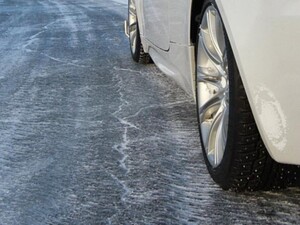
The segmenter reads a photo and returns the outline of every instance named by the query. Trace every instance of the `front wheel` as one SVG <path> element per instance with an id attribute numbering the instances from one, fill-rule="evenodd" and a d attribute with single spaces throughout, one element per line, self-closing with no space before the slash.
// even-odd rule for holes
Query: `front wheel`
<path id="1" fill-rule="evenodd" d="M 132 57 L 134 61 L 139 63 L 146 64 L 150 63 L 151 59 L 149 54 L 144 52 L 144 49 L 141 40 L 138 22 L 135 0 L 129 0 L 128 5 L 128 24 L 130 48 Z"/>
<path id="2" fill-rule="evenodd" d="M 200 19 L 197 44 L 196 83 L 196 93 L 199 128 L 204 158 L 211 177 L 225 190 L 230 189 L 236 191 L 270 189 L 274 189 L 283 188 L 295 182 L 299 175 L 295 166 L 283 165 L 275 162 L 269 155 L 263 143 L 254 120 L 235 59 L 220 14 L 214 0 L 205 0 Z"/>

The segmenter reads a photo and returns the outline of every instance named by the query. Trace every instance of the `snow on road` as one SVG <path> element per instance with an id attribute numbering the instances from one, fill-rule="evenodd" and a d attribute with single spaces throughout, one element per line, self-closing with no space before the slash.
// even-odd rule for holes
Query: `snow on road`
<path id="1" fill-rule="evenodd" d="M 277 193 L 269 192 L 238 194 L 222 191 L 209 177 L 201 153 L 194 102 L 174 82 L 165 76 L 153 65 L 145 66 L 133 63 L 130 57 L 128 41 L 123 32 L 123 21 L 127 14 L 126 1 L 88 0 L 51 0 L 47 1 L 27 0 L 0 0 L 0 196 L 0 225 L 22 224 L 172 224 L 298 224 L 300 219 L 300 190 L 296 188 Z"/>

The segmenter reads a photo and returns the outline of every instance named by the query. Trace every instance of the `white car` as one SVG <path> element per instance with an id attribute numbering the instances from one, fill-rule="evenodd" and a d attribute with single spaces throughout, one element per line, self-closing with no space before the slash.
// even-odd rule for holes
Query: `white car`
<path id="1" fill-rule="evenodd" d="M 295 183 L 299 178 L 300 152 L 300 99 L 300 1 L 271 0 L 128 0 L 128 19 L 125 23 L 125 31 L 129 38 L 131 51 L 134 61 L 144 63 L 154 62 L 164 73 L 172 77 L 190 94 L 196 98 L 199 127 L 203 153 L 208 170 L 214 180 L 224 189 L 239 191 L 283 188 Z"/>

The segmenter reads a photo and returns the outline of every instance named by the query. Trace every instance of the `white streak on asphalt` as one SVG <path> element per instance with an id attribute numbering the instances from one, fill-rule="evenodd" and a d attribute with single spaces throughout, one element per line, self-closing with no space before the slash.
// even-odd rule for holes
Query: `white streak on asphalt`
<path id="1" fill-rule="evenodd" d="M 126 68 L 121 68 L 114 66 L 113 69 L 117 71 L 126 71 L 134 73 L 141 73 L 141 71 L 134 70 Z"/>
<path id="2" fill-rule="evenodd" d="M 40 54 L 54 61 L 62 63 L 68 65 L 77 67 L 86 68 L 87 66 L 82 65 L 73 63 L 59 59 L 60 58 L 56 58 L 44 53 L 42 53 Z"/>
<path id="3" fill-rule="evenodd" d="M 40 39 L 36 38 L 41 34 L 45 32 L 45 30 L 44 30 L 42 31 L 41 31 L 31 36 L 29 39 L 22 47 L 25 51 L 29 52 L 33 52 L 33 50 L 29 49 L 28 46 L 32 45 L 32 43 Z"/>

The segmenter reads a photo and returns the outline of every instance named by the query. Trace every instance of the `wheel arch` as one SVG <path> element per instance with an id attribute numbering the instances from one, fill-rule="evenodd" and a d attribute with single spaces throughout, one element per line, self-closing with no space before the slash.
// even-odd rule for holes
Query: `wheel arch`
<path id="1" fill-rule="evenodd" d="M 194 0 L 192 1 L 191 10 L 190 27 L 190 35 L 191 43 L 196 43 L 197 36 L 198 30 L 198 24 L 199 22 L 197 16 L 200 15 L 204 1 L 205 0 Z"/>

